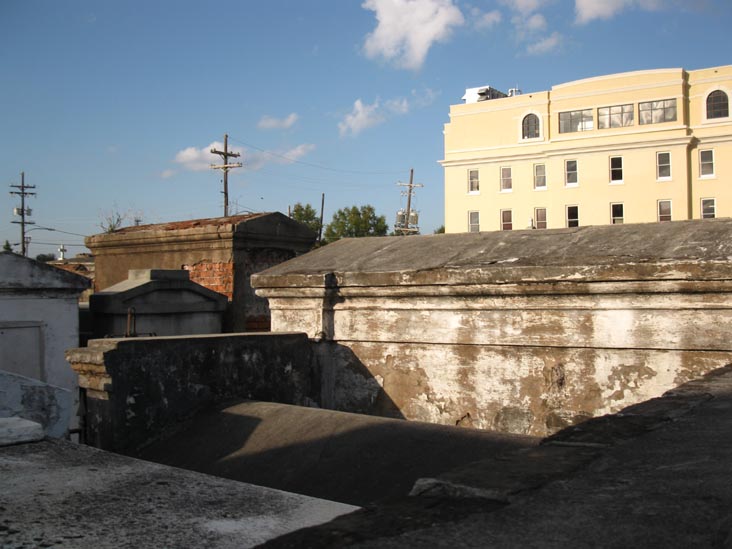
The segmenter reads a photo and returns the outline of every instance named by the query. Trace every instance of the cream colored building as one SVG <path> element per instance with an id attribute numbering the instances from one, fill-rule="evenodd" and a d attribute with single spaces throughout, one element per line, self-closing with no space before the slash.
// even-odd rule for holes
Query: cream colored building
<path id="1" fill-rule="evenodd" d="M 729 105 L 732 88 L 732 65 L 698 70 L 666 69 L 639 71 L 591 78 L 554 86 L 550 91 L 503 94 L 489 87 L 467 90 L 464 104 L 452 105 L 445 131 L 445 230 L 449 233 L 535 228 L 552 228 L 619 223 L 650 222 L 732 216 L 732 122 Z"/>

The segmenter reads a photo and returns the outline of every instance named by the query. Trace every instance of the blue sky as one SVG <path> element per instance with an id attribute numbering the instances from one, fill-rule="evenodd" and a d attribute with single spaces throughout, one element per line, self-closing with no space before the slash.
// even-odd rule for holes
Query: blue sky
<path id="1" fill-rule="evenodd" d="M 527 93 L 577 79 L 632 70 L 678 67 L 695 69 L 732 63 L 732 2 L 726 0 L 399 0 L 222 1 L 1 0 L 0 7 L 0 181 L 9 192 L 25 170 L 27 184 L 36 185 L 37 196 L 28 200 L 37 226 L 83 235 L 100 233 L 99 223 L 114 210 L 151 223 L 222 215 L 221 173 L 207 168 L 219 159 L 206 152 L 229 134 L 230 146 L 241 153 L 244 167 L 229 173 L 231 211 L 282 211 L 299 201 L 319 208 L 321 193 L 325 193 L 325 222 L 341 207 L 370 204 L 393 225 L 395 212 L 407 203 L 396 183 L 407 182 L 412 167 L 419 187 L 414 198 L 423 234 L 443 224 L 442 130 L 452 104 L 460 103 L 465 88 L 487 85 L 503 90 L 517 86 Z M 29 255 L 52 252 L 64 242 L 72 254 L 83 250 L 81 236 L 35 229 Z M 19 242 L 19 226 L 10 223 L 17 197 L 0 192 L 0 241 Z"/>

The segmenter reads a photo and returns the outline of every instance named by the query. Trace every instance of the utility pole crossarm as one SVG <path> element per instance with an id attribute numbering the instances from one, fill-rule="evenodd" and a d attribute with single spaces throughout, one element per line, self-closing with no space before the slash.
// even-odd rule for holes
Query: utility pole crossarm
<path id="1" fill-rule="evenodd" d="M 242 162 L 233 163 L 229 163 L 229 158 L 236 158 L 240 156 L 240 153 L 233 152 L 228 149 L 228 134 L 224 134 L 224 150 L 221 151 L 214 148 L 210 149 L 211 154 L 216 154 L 222 157 L 223 161 L 223 165 L 217 165 L 211 164 L 210 169 L 221 169 L 223 172 L 223 182 L 224 188 L 223 192 L 224 196 L 224 217 L 228 217 L 229 213 L 228 186 L 228 173 L 229 169 L 242 167 Z"/>

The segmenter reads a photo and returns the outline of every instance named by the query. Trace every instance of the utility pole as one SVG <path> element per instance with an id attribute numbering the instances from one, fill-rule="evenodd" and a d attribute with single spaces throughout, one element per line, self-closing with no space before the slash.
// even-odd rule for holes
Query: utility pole
<path id="1" fill-rule="evenodd" d="M 220 151 L 212 148 L 210 152 L 221 156 L 223 160 L 223 165 L 217 165 L 211 164 L 211 169 L 220 169 L 223 171 L 224 217 L 228 217 L 229 213 L 228 200 L 228 173 L 229 169 L 242 167 L 242 162 L 229 163 L 229 157 L 236 158 L 240 156 L 240 154 L 229 151 L 228 146 L 228 134 L 224 134 L 224 150 Z"/>
<path id="2" fill-rule="evenodd" d="M 14 208 L 13 214 L 21 217 L 20 221 L 12 221 L 12 223 L 20 224 L 21 230 L 21 255 L 27 256 L 27 246 L 25 225 L 34 225 L 36 223 L 26 220 L 26 216 L 30 216 L 32 212 L 31 208 L 26 208 L 25 203 L 25 196 L 36 196 L 35 192 L 26 191 L 29 189 L 35 189 L 35 185 L 25 185 L 24 178 L 24 172 L 21 172 L 21 185 L 11 185 L 9 187 L 19 189 L 16 191 L 10 191 L 10 195 L 19 195 L 21 199 L 21 208 Z"/>
<path id="3" fill-rule="evenodd" d="M 321 201 L 320 218 L 318 235 L 318 239 L 317 241 L 319 245 L 321 243 L 323 226 L 323 218 L 324 202 L 324 198 L 325 194 L 321 192 Z"/>
<path id="4" fill-rule="evenodd" d="M 407 234 L 411 232 L 417 232 L 419 227 L 411 228 L 410 229 L 411 208 L 411 199 L 414 193 L 414 188 L 424 186 L 421 184 L 417 184 L 413 183 L 413 175 L 414 171 L 412 167 L 410 170 L 410 179 L 408 184 L 400 182 L 396 185 L 409 188 L 405 191 L 402 191 L 402 195 L 407 195 L 407 207 L 406 209 L 403 227 L 397 228 L 403 234 Z"/>

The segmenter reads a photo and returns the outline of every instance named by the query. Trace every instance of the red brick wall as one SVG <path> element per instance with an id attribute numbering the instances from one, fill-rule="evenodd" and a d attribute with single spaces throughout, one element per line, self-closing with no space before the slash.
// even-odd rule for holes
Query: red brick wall
<path id="1" fill-rule="evenodd" d="M 189 271 L 190 275 L 190 280 L 199 284 L 209 289 L 227 296 L 230 301 L 233 296 L 234 274 L 234 262 L 212 262 L 204 260 L 190 265 L 182 265 L 183 269 Z"/>

